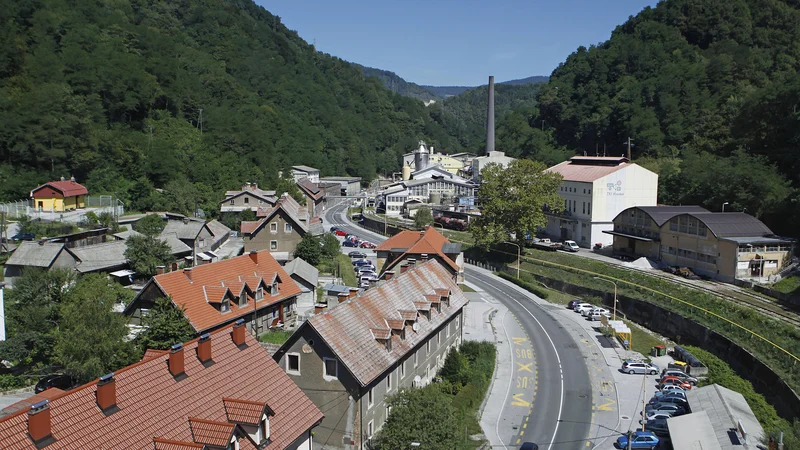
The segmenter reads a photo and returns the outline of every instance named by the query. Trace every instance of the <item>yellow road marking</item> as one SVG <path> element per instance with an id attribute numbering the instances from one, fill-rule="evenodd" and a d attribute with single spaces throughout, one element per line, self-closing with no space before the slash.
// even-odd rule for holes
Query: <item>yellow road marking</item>
<path id="1" fill-rule="evenodd" d="M 532 369 L 531 370 L 531 365 L 534 363 L 522 364 L 520 362 L 514 362 L 519 366 L 518 371 L 522 371 L 525 370 L 531 373 L 534 373 Z"/>
<path id="2" fill-rule="evenodd" d="M 615 410 L 611 407 L 617 403 L 614 400 L 608 399 L 607 400 L 603 405 L 596 406 L 596 409 L 602 411 L 613 411 Z"/>
<path id="3" fill-rule="evenodd" d="M 522 345 L 525 341 L 526 343 L 527 339 L 523 337 L 512 337 L 512 339 L 516 345 Z"/>
<path id="4" fill-rule="evenodd" d="M 523 429 L 526 429 L 527 427 L 527 423 L 524 423 L 523 425 Z"/>
<path id="5" fill-rule="evenodd" d="M 520 394 L 514 394 L 513 397 L 515 399 L 511 402 L 512 406 L 531 407 L 530 403 L 522 398 L 524 394 L 522 393 L 518 393 Z"/>

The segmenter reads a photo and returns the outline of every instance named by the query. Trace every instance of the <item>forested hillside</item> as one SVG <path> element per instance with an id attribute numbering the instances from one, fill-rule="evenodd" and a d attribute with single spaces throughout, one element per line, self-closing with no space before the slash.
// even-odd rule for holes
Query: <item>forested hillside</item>
<path id="1" fill-rule="evenodd" d="M 94 193 L 116 193 L 132 209 L 174 208 L 176 202 L 194 200 L 208 211 L 213 211 L 224 190 L 248 181 L 274 185 L 277 171 L 291 164 L 306 164 L 321 168 L 324 174 L 348 174 L 371 178 L 377 173 L 399 169 L 400 156 L 423 137 L 440 148 L 456 151 L 461 148 L 431 117 L 421 102 L 388 92 L 376 79 L 364 77 L 358 68 L 335 57 L 318 52 L 282 24 L 280 19 L 248 0 L 107 0 L 92 2 L 74 0 L 8 0 L 0 10 L 0 170 L 0 201 L 22 198 L 39 182 L 72 174 Z"/>
<path id="2" fill-rule="evenodd" d="M 361 69 L 366 76 L 371 77 L 377 77 L 385 87 L 394 93 L 419 100 L 425 102 L 432 100 L 437 100 L 438 98 L 426 89 L 414 83 L 408 82 L 394 72 L 373 68 L 363 66 L 354 64 Z"/>
<path id="3" fill-rule="evenodd" d="M 727 210 L 745 210 L 765 219 L 776 232 L 799 234 L 796 224 L 800 217 L 800 200 L 796 191 L 800 184 L 800 48 L 800 3 L 796 0 L 664 0 L 654 8 L 648 8 L 616 29 L 609 41 L 589 49 L 581 47 L 553 72 L 548 84 L 538 94 L 540 113 L 530 117 L 530 128 L 545 122 L 545 129 L 552 129 L 557 143 L 581 153 L 608 145 L 609 151 L 621 155 L 627 137 L 634 138 L 633 156 L 641 163 L 660 172 L 660 202 L 675 204 L 700 204 L 718 212 L 723 202 L 728 202 Z"/>

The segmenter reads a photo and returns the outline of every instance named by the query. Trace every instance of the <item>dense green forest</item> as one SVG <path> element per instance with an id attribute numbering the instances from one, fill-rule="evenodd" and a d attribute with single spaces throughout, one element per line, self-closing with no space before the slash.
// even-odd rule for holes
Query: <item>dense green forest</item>
<path id="1" fill-rule="evenodd" d="M 377 173 L 399 170 L 400 155 L 424 138 L 443 150 L 460 151 L 460 145 L 432 117 L 421 102 L 392 93 L 350 63 L 315 50 L 274 16 L 249 0 L 106 0 L 91 2 L 73 0 L 9 0 L 0 9 L 0 147 L 0 201 L 26 197 L 31 188 L 48 179 L 73 175 L 93 193 L 116 193 L 130 209 L 176 208 L 175 203 L 192 199 L 207 211 L 215 211 L 224 190 L 250 180 L 268 186 L 277 183 L 277 171 L 292 164 L 306 164 L 320 168 L 324 175 L 355 175 L 370 179 Z"/>
<path id="2" fill-rule="evenodd" d="M 354 64 L 368 77 L 376 77 L 388 89 L 392 92 L 401 95 L 419 100 L 423 102 L 427 102 L 431 100 L 438 100 L 438 97 L 433 94 L 423 87 L 411 82 L 405 80 L 394 72 Z"/>
<path id="3" fill-rule="evenodd" d="M 647 8 L 616 29 L 608 41 L 592 48 L 581 47 L 554 71 L 548 83 L 541 88 L 537 97 L 540 110 L 528 116 L 528 129 L 544 125 L 544 130 L 552 130 L 555 142 L 581 153 L 607 148 L 609 153 L 622 154 L 627 137 L 634 138 L 633 157 L 638 162 L 660 173 L 659 202 L 670 204 L 700 204 L 718 212 L 725 201 L 731 205 L 726 210 L 745 210 L 762 218 L 777 232 L 798 235 L 797 222 L 800 218 L 800 74 L 800 3 L 796 0 L 664 0 L 654 8 Z"/>

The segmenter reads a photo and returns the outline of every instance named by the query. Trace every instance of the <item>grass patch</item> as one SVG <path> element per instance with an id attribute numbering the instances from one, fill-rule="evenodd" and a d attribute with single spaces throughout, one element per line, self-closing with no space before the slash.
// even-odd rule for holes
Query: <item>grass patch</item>
<path id="1" fill-rule="evenodd" d="M 794 275 L 782 279 L 773 285 L 771 289 L 787 294 L 791 294 L 800 295 L 800 276 Z"/>
<path id="2" fill-rule="evenodd" d="M 464 284 L 460 284 L 458 285 L 462 292 L 476 292 L 475 290 L 468 286 Z"/>
<path id="3" fill-rule="evenodd" d="M 289 331 L 277 330 L 273 331 L 270 331 L 260 336 L 259 339 L 262 342 L 274 344 L 281 345 L 286 342 L 293 333 Z"/>
<path id="4" fill-rule="evenodd" d="M 641 353 L 644 357 L 649 357 L 652 347 L 659 345 L 664 345 L 664 343 L 658 338 L 632 322 L 627 320 L 622 321 L 631 329 L 631 348 L 633 351 Z"/>
<path id="5" fill-rule="evenodd" d="M 353 269 L 352 261 L 350 257 L 344 254 L 339 254 L 337 257 L 339 273 L 343 281 L 344 285 L 354 287 L 358 287 L 355 273 Z"/>

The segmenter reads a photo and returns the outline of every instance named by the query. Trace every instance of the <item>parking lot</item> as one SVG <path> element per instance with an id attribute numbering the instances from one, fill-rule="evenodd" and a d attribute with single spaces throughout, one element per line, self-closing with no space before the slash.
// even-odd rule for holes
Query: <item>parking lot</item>
<path id="1" fill-rule="evenodd" d="M 364 255 L 361 257 L 351 257 L 351 261 L 362 260 L 369 261 L 376 271 L 373 275 L 377 276 L 377 256 L 375 250 L 371 248 L 365 248 L 358 246 L 352 247 L 343 245 L 346 240 L 346 236 L 334 234 L 340 243 L 340 251 L 347 256 L 354 252 L 358 252 Z M 359 286 L 361 287 L 368 288 L 367 284 Z"/>

